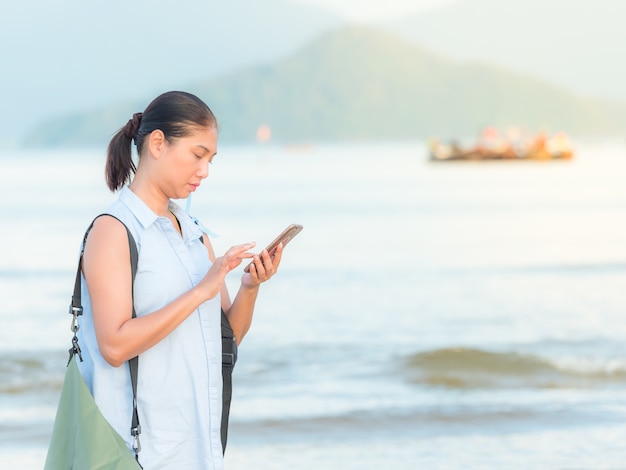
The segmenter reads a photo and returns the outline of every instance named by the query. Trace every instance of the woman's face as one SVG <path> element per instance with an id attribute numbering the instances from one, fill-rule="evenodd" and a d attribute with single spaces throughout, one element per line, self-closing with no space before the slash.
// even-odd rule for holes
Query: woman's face
<path id="1" fill-rule="evenodd" d="M 163 190 L 170 199 L 182 199 L 186 198 L 199 187 L 201 183 L 209 174 L 209 166 L 216 154 L 218 137 L 217 130 L 213 127 L 194 129 L 191 134 L 184 137 L 173 139 L 169 142 L 165 141 L 162 152 L 159 157 L 160 163 L 160 171 Z"/>

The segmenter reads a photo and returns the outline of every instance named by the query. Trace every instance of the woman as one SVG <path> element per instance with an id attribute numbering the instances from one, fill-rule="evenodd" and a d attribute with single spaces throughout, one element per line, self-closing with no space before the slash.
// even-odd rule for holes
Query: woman
<path id="1" fill-rule="evenodd" d="M 217 152 L 217 121 L 208 106 L 192 94 L 180 92 L 170 92 L 157 97 L 142 114 L 138 113 L 114 136 L 109 144 L 106 167 L 106 181 L 112 192 L 121 189 L 118 200 L 105 211 L 111 215 L 97 218 L 87 239 L 83 260 L 83 320 L 79 332 L 84 361 L 79 364 L 83 376 L 103 414 L 131 448 L 130 422 L 132 413 L 132 396 L 127 360 L 139 355 L 138 390 L 138 409 L 141 429 L 139 461 L 145 469 L 221 469 L 223 464 L 220 430 L 222 398 L 220 308 L 224 309 L 239 343 L 249 329 L 260 284 L 274 276 L 280 263 L 282 245 L 272 259 L 264 249 L 260 256 L 248 253 L 256 244 L 249 243 L 231 247 L 222 257 L 216 257 L 207 236 L 171 199 L 187 198 L 209 174 L 208 169 Z M 242 276 L 239 291 L 231 303 L 224 277 L 247 258 L 253 258 L 251 269 Z M 125 224 L 136 240 L 139 253 L 137 275 L 132 284 L 128 238 Z M 131 155 L 132 139 L 136 145 L 139 160 L 135 168 Z M 132 319 L 133 301 L 138 317 Z"/>

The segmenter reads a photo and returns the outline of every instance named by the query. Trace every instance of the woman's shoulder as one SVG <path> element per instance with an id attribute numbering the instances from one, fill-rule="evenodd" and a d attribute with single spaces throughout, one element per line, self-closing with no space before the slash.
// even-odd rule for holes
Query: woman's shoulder
<path id="1" fill-rule="evenodd" d="M 125 223 L 118 218 L 107 213 L 104 213 L 97 216 L 94 220 L 89 231 L 86 235 L 86 243 L 94 239 L 98 241 L 98 243 L 113 244 L 128 239 L 127 228 Z"/>

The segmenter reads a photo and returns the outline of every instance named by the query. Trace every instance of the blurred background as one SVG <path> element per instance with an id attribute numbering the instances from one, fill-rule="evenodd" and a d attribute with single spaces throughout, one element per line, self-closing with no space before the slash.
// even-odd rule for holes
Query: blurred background
<path id="1" fill-rule="evenodd" d="M 161 92 L 177 89 L 193 92 L 209 103 L 220 123 L 220 148 L 209 178 L 190 203 L 191 212 L 215 233 L 217 253 L 249 240 L 264 245 L 289 223 L 302 223 L 305 229 L 287 248 L 279 275 L 264 287 L 234 375 L 234 392 L 226 466 L 231 469 L 386 468 L 621 468 L 625 457 L 626 325 L 623 320 L 626 274 L 626 153 L 626 36 L 621 23 L 626 14 L 626 3 L 616 0 L 385 0 L 261 0 L 149 2 L 145 0 L 96 2 L 27 0 L 0 4 L 0 215 L 0 468 L 38 469 L 43 466 L 70 343 L 69 303 L 78 248 L 85 226 L 117 196 L 108 192 L 102 178 L 106 145 L 114 133 Z M 231 291 L 238 288 L 240 272 L 227 279 Z"/>

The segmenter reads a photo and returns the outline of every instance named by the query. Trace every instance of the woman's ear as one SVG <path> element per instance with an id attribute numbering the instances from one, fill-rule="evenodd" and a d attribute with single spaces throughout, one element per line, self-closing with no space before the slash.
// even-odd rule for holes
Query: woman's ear
<path id="1" fill-rule="evenodd" d="M 154 158 L 159 158 L 165 147 L 167 143 L 163 131 L 158 128 L 150 133 L 148 141 L 150 152 Z"/>

